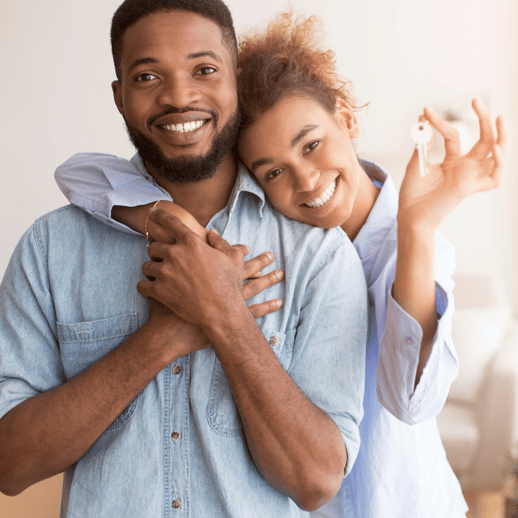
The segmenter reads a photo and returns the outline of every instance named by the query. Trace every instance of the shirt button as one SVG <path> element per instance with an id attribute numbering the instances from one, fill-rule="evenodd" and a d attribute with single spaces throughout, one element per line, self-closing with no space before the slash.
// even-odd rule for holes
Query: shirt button
<path id="1" fill-rule="evenodd" d="M 180 435 L 177 431 L 173 432 L 171 437 L 174 442 L 176 442 L 180 439 Z"/>
<path id="2" fill-rule="evenodd" d="M 279 344 L 279 340 L 276 336 L 272 336 L 269 341 L 270 345 L 274 346 Z"/>
<path id="3" fill-rule="evenodd" d="M 175 499 L 172 504 L 172 507 L 175 509 L 177 509 L 181 507 L 182 503 L 180 499 Z"/>
<path id="4" fill-rule="evenodd" d="M 174 365 L 172 369 L 172 372 L 176 375 L 180 374 L 181 371 L 181 367 L 178 365 Z"/>
<path id="5" fill-rule="evenodd" d="M 407 344 L 411 344 L 412 342 L 411 338 L 406 338 L 406 342 Z"/>

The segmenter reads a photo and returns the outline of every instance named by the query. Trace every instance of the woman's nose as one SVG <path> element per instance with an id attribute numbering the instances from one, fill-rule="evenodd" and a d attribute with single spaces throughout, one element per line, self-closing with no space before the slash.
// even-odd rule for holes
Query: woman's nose
<path id="1" fill-rule="evenodd" d="M 294 177 L 295 181 L 294 181 L 296 192 L 307 192 L 313 190 L 315 187 L 319 176 L 319 172 L 313 168 L 308 167 L 304 168 L 300 168 L 295 172 Z"/>

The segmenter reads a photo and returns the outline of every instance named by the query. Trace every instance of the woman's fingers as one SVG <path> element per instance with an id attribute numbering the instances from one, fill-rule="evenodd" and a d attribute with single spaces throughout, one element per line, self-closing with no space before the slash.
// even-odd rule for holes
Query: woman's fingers
<path id="1" fill-rule="evenodd" d="M 489 111 L 487 109 L 479 99 L 473 99 L 472 106 L 477 115 L 479 122 L 480 135 L 478 140 L 468 154 L 476 160 L 483 160 L 491 153 L 496 141 L 495 134 Z"/>
<path id="2" fill-rule="evenodd" d="M 446 154 L 446 156 L 459 156 L 461 152 L 460 138 L 458 130 L 452 126 L 442 117 L 430 107 L 426 107 L 424 110 L 424 115 L 431 125 L 434 128 L 441 134 L 444 139 L 444 143 Z"/>

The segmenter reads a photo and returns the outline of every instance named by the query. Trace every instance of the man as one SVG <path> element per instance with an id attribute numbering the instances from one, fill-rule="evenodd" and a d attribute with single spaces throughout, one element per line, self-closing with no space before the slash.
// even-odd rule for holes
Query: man
<path id="1" fill-rule="evenodd" d="M 163 188 L 209 230 L 210 247 L 177 220 L 158 211 L 149 217 L 167 227 L 176 244 L 152 243 L 147 262 L 142 238 L 121 233 L 107 227 L 73 207 L 64 207 L 37 220 L 18 245 L 0 289 L 0 490 L 14 495 L 38 481 L 65 470 L 62 517 L 139 516 L 291 517 L 320 506 L 338 491 L 345 471 L 349 472 L 358 450 L 365 340 L 366 298 L 363 271 L 350 242 L 337 230 L 313 229 L 280 216 L 265 201 L 264 195 L 231 154 L 239 122 L 235 76 L 236 41 L 229 12 L 221 2 L 208 0 L 126 0 L 117 11 L 112 22 L 112 43 L 117 79 L 112 86 L 116 103 L 139 154 L 133 160 L 143 175 Z M 226 242 L 252 242 L 252 255 L 270 248 L 288 276 L 268 293 L 283 299 L 283 309 L 254 320 L 243 295 L 242 279 L 247 277 L 241 252 Z"/>

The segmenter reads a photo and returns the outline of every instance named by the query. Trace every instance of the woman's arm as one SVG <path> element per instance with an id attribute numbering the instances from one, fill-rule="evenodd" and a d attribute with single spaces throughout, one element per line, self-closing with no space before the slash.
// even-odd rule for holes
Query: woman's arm
<path id="1" fill-rule="evenodd" d="M 207 232 L 192 215 L 171 201 L 169 196 L 142 175 L 132 162 L 112 155 L 92 153 L 82 153 L 73 156 L 56 169 L 55 176 L 56 182 L 71 203 L 85 210 L 104 223 L 118 222 L 141 234 L 145 234 L 145 221 L 150 209 L 156 202 L 160 201 L 160 208 L 178 217 L 182 222 L 206 241 Z M 124 226 L 116 226 L 119 230 L 128 231 Z"/>
<path id="2" fill-rule="evenodd" d="M 424 178 L 419 175 L 417 151 L 413 154 L 400 190 L 398 221 L 398 253 L 395 278 L 392 293 L 395 301 L 418 322 L 422 329 L 422 339 L 414 387 L 418 385 L 430 354 L 437 325 L 434 272 L 435 234 L 440 223 L 463 199 L 472 194 L 497 187 L 500 183 L 503 175 L 504 163 L 503 155 L 506 142 L 506 134 L 501 116 L 496 119 L 496 136 L 493 129 L 490 114 L 479 100 L 473 100 L 473 107 L 479 119 L 480 129 L 480 139 L 466 155 L 461 155 L 459 134 L 451 125 L 430 108 L 425 109 L 420 121 L 428 121 L 444 137 L 446 156 L 441 164 L 428 164 L 428 173 Z"/>

